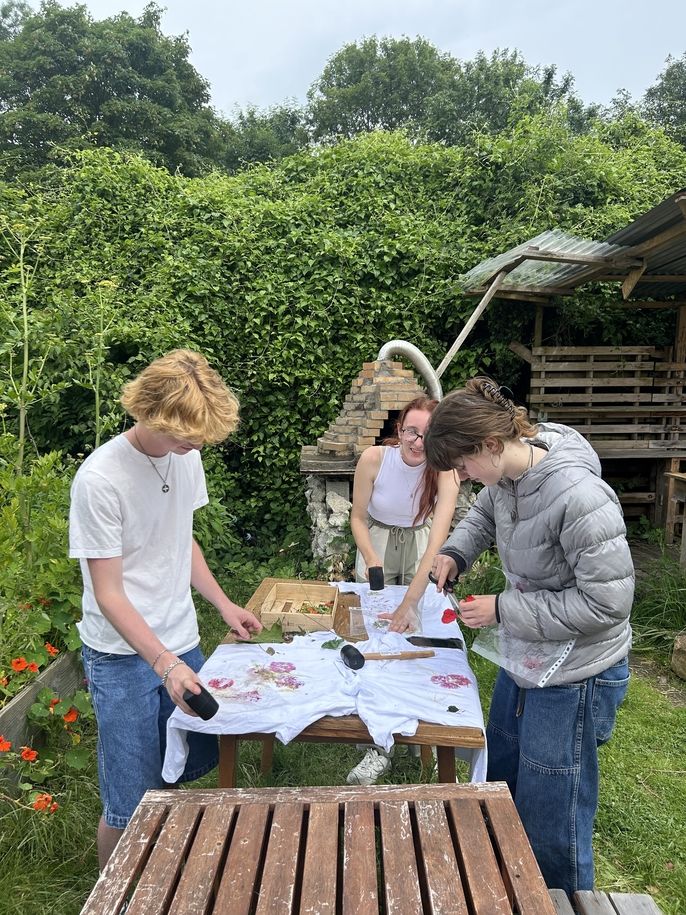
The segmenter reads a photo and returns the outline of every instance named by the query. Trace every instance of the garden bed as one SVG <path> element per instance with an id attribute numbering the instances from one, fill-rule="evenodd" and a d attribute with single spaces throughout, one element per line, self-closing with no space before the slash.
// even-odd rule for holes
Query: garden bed
<path id="1" fill-rule="evenodd" d="M 58 657 L 0 710 L 0 733 L 15 746 L 29 745 L 36 737 L 38 729 L 26 716 L 41 689 L 49 688 L 59 695 L 65 696 L 72 695 L 83 683 L 83 671 L 79 653 L 65 651 Z"/>

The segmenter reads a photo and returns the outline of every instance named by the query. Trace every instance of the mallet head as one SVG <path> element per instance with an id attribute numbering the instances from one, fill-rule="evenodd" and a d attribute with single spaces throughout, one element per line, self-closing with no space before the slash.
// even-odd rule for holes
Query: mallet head
<path id="1" fill-rule="evenodd" d="M 365 665 L 365 659 L 362 653 L 352 645 L 344 645 L 340 652 L 342 660 L 346 667 L 353 670 L 359 670 Z"/>

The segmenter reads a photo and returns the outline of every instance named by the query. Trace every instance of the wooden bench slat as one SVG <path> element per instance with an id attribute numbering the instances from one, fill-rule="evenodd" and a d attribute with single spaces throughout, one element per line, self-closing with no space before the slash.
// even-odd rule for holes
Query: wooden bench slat
<path id="1" fill-rule="evenodd" d="M 220 803 L 205 809 L 171 905 L 167 915 L 203 915 L 207 912 L 224 854 L 225 847 L 231 831 L 227 826 L 233 819 L 236 807 L 234 803 Z"/>
<path id="2" fill-rule="evenodd" d="M 579 915 L 617 915 L 616 911 L 605 893 L 595 890 L 590 891 L 579 891 L 574 894 L 574 903 Z"/>
<path id="3" fill-rule="evenodd" d="M 430 915 L 467 915 L 468 909 L 461 876 L 459 870 L 453 841 L 444 804 L 439 801 L 420 801 L 415 802 L 415 813 L 417 824 L 417 835 L 422 856 L 423 880 L 426 887 L 426 901 Z M 426 868 L 426 862 L 431 862 L 431 868 Z"/>
<path id="4" fill-rule="evenodd" d="M 383 878 L 387 915 L 422 915 L 423 911 L 410 811 L 407 803 L 400 804 L 381 801 L 378 806 L 381 831 L 381 846 L 383 866 Z"/>
<path id="5" fill-rule="evenodd" d="M 352 801 L 344 805 L 342 908 L 343 915 L 378 915 L 378 900 L 374 805 L 373 801 Z"/>
<path id="6" fill-rule="evenodd" d="M 218 913 L 229 912 L 233 915 L 248 915 L 252 910 L 266 839 L 269 811 L 268 803 L 241 805 L 236 822 L 232 841 L 217 894 L 214 910 Z"/>
<path id="7" fill-rule="evenodd" d="M 513 802 L 509 797 L 484 801 L 492 829 L 495 843 L 500 853 L 505 874 L 508 879 L 521 915 L 555 915 L 551 899 L 542 876 L 533 856 L 522 856 L 521 851 L 529 841 Z"/>
<path id="8" fill-rule="evenodd" d="M 300 910 L 300 915 L 334 915 L 336 908 L 337 870 L 339 835 L 339 804 L 332 802 L 311 804 L 310 808 L 305 848 Z"/>
<path id="9" fill-rule="evenodd" d="M 298 872 L 298 860 L 304 809 L 304 805 L 294 803 L 276 806 L 273 815 L 256 911 L 256 915 L 268 915 L 268 913 L 291 913 L 296 892 Z"/>
<path id="10" fill-rule="evenodd" d="M 550 889 L 549 892 L 557 915 L 575 915 L 574 910 L 565 891 L 557 889 Z"/>
<path id="11" fill-rule="evenodd" d="M 187 850 L 190 846 L 197 822 L 203 811 L 199 805 L 191 806 L 173 807 L 157 838 L 155 845 L 143 870 L 127 911 L 131 915 L 163 915 L 167 912 Z"/>
<path id="12" fill-rule="evenodd" d="M 449 802 L 449 809 L 459 843 L 458 851 L 462 864 L 465 879 L 476 911 L 490 912 L 494 915 L 509 915 L 512 910 L 507 890 L 503 881 L 484 819 L 481 805 L 477 799 L 462 799 Z"/>
<path id="13" fill-rule="evenodd" d="M 152 849 L 161 825 L 166 818 L 168 809 L 166 803 L 159 802 L 152 805 L 139 806 L 131 818 L 128 829 L 120 840 L 108 863 L 100 875 L 89 897 L 81 911 L 81 915 L 108 915 L 118 913 L 132 886 L 142 870 Z"/>
<path id="14" fill-rule="evenodd" d="M 652 897 L 646 894 L 635 894 L 613 893 L 611 892 L 607 894 L 619 915 L 662 915 L 661 911 L 652 898 Z"/>

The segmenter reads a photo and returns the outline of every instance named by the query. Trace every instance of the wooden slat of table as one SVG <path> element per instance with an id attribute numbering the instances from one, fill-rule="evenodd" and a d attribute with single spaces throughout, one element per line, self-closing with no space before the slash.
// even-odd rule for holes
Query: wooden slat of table
<path id="1" fill-rule="evenodd" d="M 417 832 L 421 853 L 423 873 L 426 889 L 425 910 L 432 915 L 468 915 L 468 909 L 462 880 L 455 855 L 453 839 L 448 821 L 444 804 L 439 801 L 429 800 L 418 800 L 415 805 Z M 429 861 L 431 866 L 427 868 Z"/>
<path id="2" fill-rule="evenodd" d="M 254 897 L 258 887 L 268 830 L 270 811 L 269 803 L 248 803 L 241 806 L 238 815 L 229 852 L 216 898 L 214 909 L 217 913 L 229 912 L 233 915 L 250 915 L 254 902 Z"/>
<path id="3" fill-rule="evenodd" d="M 379 909 L 378 902 L 376 848 L 374 813 L 374 802 L 367 796 L 367 800 L 352 800 L 345 804 L 343 838 L 343 868 L 342 911 L 343 915 L 378 915 Z"/>
<path id="4" fill-rule="evenodd" d="M 304 807 L 301 803 L 281 804 L 274 809 L 257 907 L 255 915 L 281 915 L 292 910 L 296 891 L 298 871 L 298 858 L 303 821 Z"/>
<path id="5" fill-rule="evenodd" d="M 498 798 L 486 798 L 484 802 L 490 823 L 494 842 L 500 853 L 505 877 L 508 881 L 519 909 L 522 913 L 532 912 L 555 915 L 555 911 L 544 881 L 530 848 L 526 834 L 510 795 Z"/>
<path id="6" fill-rule="evenodd" d="M 606 893 L 595 890 L 591 891 L 579 891 L 574 894 L 574 901 L 579 915 L 662 915 L 658 907 L 649 895 L 643 894 Z"/>
<path id="7" fill-rule="evenodd" d="M 423 911 L 410 811 L 407 803 L 401 802 L 380 801 L 379 806 L 379 814 L 381 833 L 381 845 L 383 865 L 383 878 L 387 915 L 421 915 Z"/>
<path id="8" fill-rule="evenodd" d="M 512 911 L 509 898 L 496 859 L 479 800 L 475 798 L 465 798 L 451 801 L 449 805 L 450 813 L 459 842 L 458 852 L 475 911 L 489 912 L 493 915 L 508 915 Z"/>
<path id="9" fill-rule="evenodd" d="M 101 874 L 92 892 L 82 910 L 81 915 L 102 915 L 119 912 L 120 908 L 142 870 L 154 845 L 154 841 L 167 814 L 167 806 L 163 800 L 143 806 L 139 806 L 132 817 L 127 830 L 117 845 L 116 851 Z"/>
<path id="10" fill-rule="evenodd" d="M 162 915 L 167 912 L 178 878 L 181 866 L 192 838 L 201 810 L 198 806 L 185 805 L 171 810 L 157 839 L 127 910 L 130 915 Z"/>
<path id="11" fill-rule="evenodd" d="M 339 832 L 339 804 L 331 802 L 314 804 L 310 805 L 307 836 L 304 852 L 304 860 L 301 895 L 300 915 L 333 915 L 336 910 L 337 875 Z"/>
<path id="12" fill-rule="evenodd" d="M 223 865 L 225 849 L 231 832 L 230 827 L 236 811 L 236 805 L 228 802 L 221 802 L 205 809 L 188 858 L 169 910 L 169 915 L 205 915 L 209 908 L 214 888 Z"/>
<path id="13" fill-rule="evenodd" d="M 573 908 L 565 891 L 557 889 L 551 889 L 549 892 L 555 909 L 556 915 L 575 915 Z"/>

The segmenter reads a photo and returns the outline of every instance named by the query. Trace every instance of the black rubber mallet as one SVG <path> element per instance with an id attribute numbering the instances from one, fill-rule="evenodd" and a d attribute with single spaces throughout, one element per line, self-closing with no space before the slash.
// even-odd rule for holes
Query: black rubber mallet
<path id="1" fill-rule="evenodd" d="M 344 645 L 340 652 L 342 660 L 346 667 L 352 670 L 358 670 L 362 668 L 367 660 L 404 660 L 434 657 L 436 653 L 432 650 L 420 651 L 403 651 L 394 653 L 372 652 L 362 653 L 357 648 L 352 645 Z"/>

